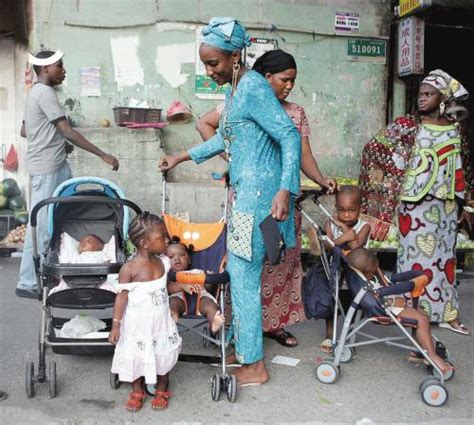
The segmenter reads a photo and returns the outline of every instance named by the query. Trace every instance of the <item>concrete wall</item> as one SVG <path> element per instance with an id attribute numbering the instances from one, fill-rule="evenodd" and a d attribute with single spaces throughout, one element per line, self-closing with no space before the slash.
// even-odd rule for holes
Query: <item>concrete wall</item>
<path id="1" fill-rule="evenodd" d="M 385 122 L 386 67 L 383 63 L 349 62 L 347 58 L 347 37 L 334 33 L 334 16 L 336 11 L 360 13 L 360 30 L 357 36 L 388 37 L 389 0 L 237 0 L 233 1 L 207 0 L 64 0 L 60 2 L 49 0 L 36 0 L 35 4 L 34 27 L 31 48 L 36 51 L 41 45 L 66 51 L 65 62 L 68 76 L 59 93 L 73 122 L 78 126 L 95 127 L 101 119 L 113 120 L 112 107 L 126 104 L 133 98 L 147 101 L 149 106 L 166 109 L 175 98 L 190 104 L 197 118 L 203 112 L 215 106 L 217 102 L 195 99 L 194 82 L 196 25 L 206 22 L 212 16 L 236 16 L 246 24 L 251 35 L 277 39 L 279 47 L 295 55 L 299 67 L 297 84 L 290 99 L 305 107 L 312 131 L 311 142 L 317 160 L 326 174 L 354 177 L 358 174 L 358 159 L 363 145 Z M 188 148 L 200 141 L 193 122 L 185 125 L 170 126 L 162 131 L 162 143 L 165 152 L 173 152 Z M 226 168 L 218 158 L 208 164 L 180 166 L 170 177 L 174 182 L 208 185 L 211 171 Z M 102 74 L 102 95 L 97 98 L 82 97 L 80 93 L 80 66 L 100 66 Z M 128 64 L 136 64 L 128 75 L 126 65 L 121 76 L 114 72 L 114 59 L 125 57 Z M 99 143 L 107 139 L 107 129 L 103 134 L 98 131 L 91 134 L 91 141 Z M 280 29 L 271 32 L 261 29 L 272 25 Z M 128 77 L 131 86 L 123 84 Z"/>

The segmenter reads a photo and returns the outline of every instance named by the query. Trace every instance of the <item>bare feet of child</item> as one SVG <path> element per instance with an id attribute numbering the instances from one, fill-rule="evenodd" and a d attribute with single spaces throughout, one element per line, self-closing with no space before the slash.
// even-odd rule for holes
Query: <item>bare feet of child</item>
<path id="1" fill-rule="evenodd" d="M 225 316 L 218 311 L 217 311 L 214 316 L 211 323 L 211 332 L 214 334 L 222 327 L 225 321 Z"/>
<path id="2" fill-rule="evenodd" d="M 434 363 L 439 367 L 443 374 L 444 375 L 454 369 L 454 367 L 442 358 L 436 354 L 435 354 L 431 356 L 431 357 Z"/>
<path id="3" fill-rule="evenodd" d="M 265 365 L 263 360 L 251 364 L 247 364 L 236 370 L 233 373 L 237 380 L 237 384 L 242 387 L 247 386 L 252 386 L 261 385 L 267 382 L 269 378 L 268 370 L 267 372 Z"/>

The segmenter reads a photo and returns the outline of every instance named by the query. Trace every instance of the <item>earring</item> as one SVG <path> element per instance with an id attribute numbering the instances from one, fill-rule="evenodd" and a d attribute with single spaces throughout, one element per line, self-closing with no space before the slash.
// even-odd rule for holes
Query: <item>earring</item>
<path id="1" fill-rule="evenodd" d="M 439 106 L 440 114 L 441 115 L 443 115 L 445 111 L 445 103 L 443 102 L 441 102 Z"/>
<path id="2" fill-rule="evenodd" d="M 232 93 L 234 93 L 237 85 L 237 82 L 240 69 L 240 64 L 237 62 L 236 61 L 233 65 L 232 84 Z"/>

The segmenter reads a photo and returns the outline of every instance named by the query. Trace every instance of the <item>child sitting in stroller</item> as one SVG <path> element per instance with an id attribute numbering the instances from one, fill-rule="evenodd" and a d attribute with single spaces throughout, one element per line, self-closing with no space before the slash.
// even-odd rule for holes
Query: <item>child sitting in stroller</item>
<path id="1" fill-rule="evenodd" d="M 391 296 L 388 300 L 389 307 L 392 313 L 397 317 L 414 320 L 417 322 L 416 331 L 416 338 L 421 346 L 436 365 L 440 368 L 443 373 L 449 372 L 454 367 L 437 354 L 434 346 L 428 317 L 422 312 L 411 307 L 407 306 L 406 302 L 403 296 Z M 363 274 L 366 279 L 370 281 L 375 288 L 379 288 L 383 285 L 379 281 L 385 282 L 385 277 L 381 272 L 379 268 L 379 263 L 376 255 L 365 248 L 358 248 L 353 250 L 348 254 L 349 265 Z M 413 280 L 414 287 L 411 291 L 412 298 L 417 298 L 423 293 L 428 280 L 425 275 Z M 369 292 L 366 296 L 373 296 Z"/>
<path id="2" fill-rule="evenodd" d="M 336 213 L 332 220 L 327 220 L 324 224 L 324 230 L 328 238 L 330 238 L 334 244 L 339 246 L 344 250 L 350 250 L 367 246 L 371 228 L 370 224 L 359 218 L 361 201 L 361 193 L 358 187 L 352 186 L 341 186 L 336 196 Z M 333 349 L 332 345 L 334 321 L 332 316 L 326 319 L 326 337 L 320 345 L 321 352 L 331 353 Z M 350 302 L 350 294 L 345 284 L 341 288 L 340 295 L 342 303 Z M 327 251 L 331 251 L 332 247 L 328 242 L 325 246 Z"/>
<path id="3" fill-rule="evenodd" d="M 180 283 L 170 281 L 168 284 L 169 302 L 172 317 L 177 323 L 182 315 L 188 314 L 187 301 L 184 293 L 198 295 L 198 299 L 196 311 L 205 316 L 208 320 L 212 334 L 214 334 L 221 328 L 225 320 L 214 297 L 199 283 Z M 166 250 L 166 254 L 170 259 L 172 271 L 180 272 L 189 270 L 190 264 L 190 255 L 185 245 L 177 241 L 172 241 Z"/>

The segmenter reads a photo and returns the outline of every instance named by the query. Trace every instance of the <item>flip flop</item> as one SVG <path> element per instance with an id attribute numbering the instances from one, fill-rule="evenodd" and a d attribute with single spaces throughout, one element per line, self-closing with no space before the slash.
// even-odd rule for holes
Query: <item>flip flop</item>
<path id="1" fill-rule="evenodd" d="M 256 382 L 251 382 L 249 383 L 239 384 L 239 387 L 243 388 L 244 387 L 260 386 L 264 384 Z"/>
<path id="2" fill-rule="evenodd" d="M 298 344 L 297 340 L 295 336 L 289 332 L 285 331 L 284 329 L 280 329 L 275 332 L 264 332 L 263 335 L 268 338 L 272 339 L 276 341 L 280 344 L 286 347 L 296 347 Z M 296 342 L 295 344 L 291 344 L 287 342 L 289 338 L 293 338 L 297 341 Z"/>
<path id="3" fill-rule="evenodd" d="M 448 322 L 443 322 L 438 324 L 439 327 L 444 329 L 448 329 L 456 333 L 458 333 L 464 335 L 469 335 L 472 333 L 471 332 L 464 324 L 460 323 L 454 325 Z"/>
<path id="4" fill-rule="evenodd" d="M 332 341 L 331 339 L 327 338 L 325 340 L 324 339 L 320 345 L 320 350 L 325 353 L 329 353 L 328 354 L 333 352 Z"/>

